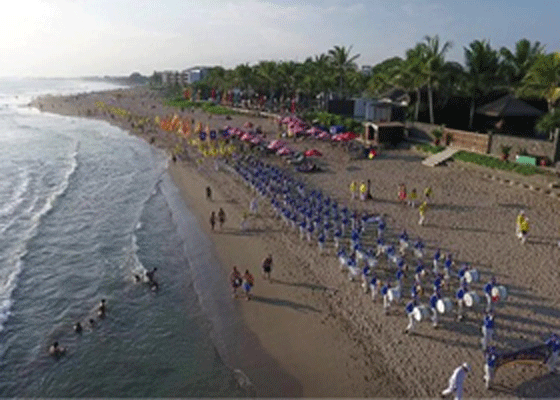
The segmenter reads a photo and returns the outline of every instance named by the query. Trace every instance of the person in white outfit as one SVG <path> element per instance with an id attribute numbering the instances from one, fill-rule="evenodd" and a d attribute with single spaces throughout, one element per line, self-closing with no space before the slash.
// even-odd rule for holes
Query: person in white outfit
<path id="1" fill-rule="evenodd" d="M 497 359 L 497 355 L 494 347 L 488 347 L 485 353 L 484 375 L 484 379 L 486 390 L 490 389 L 491 384 L 495 374 L 496 365 Z"/>
<path id="2" fill-rule="evenodd" d="M 462 400 L 463 383 L 467 375 L 471 369 L 468 363 L 464 363 L 455 369 L 453 373 L 449 379 L 449 384 L 447 388 L 441 392 L 441 396 L 448 396 L 454 393 L 454 400 Z"/>

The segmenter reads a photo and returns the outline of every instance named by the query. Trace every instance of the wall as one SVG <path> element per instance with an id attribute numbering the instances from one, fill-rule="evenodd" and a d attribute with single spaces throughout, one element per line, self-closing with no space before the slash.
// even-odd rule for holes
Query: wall
<path id="1" fill-rule="evenodd" d="M 490 152 L 491 154 L 501 155 L 501 146 L 511 146 L 511 154 L 514 155 L 518 154 L 521 149 L 526 149 L 530 155 L 541 156 L 545 156 L 552 160 L 554 159 L 555 146 L 553 141 L 539 139 L 527 138 L 505 135 L 497 134 L 493 134 Z"/>
<path id="2" fill-rule="evenodd" d="M 444 135 L 442 140 L 445 145 L 446 137 L 451 134 L 451 140 L 450 144 L 455 147 L 458 147 L 465 150 L 480 153 L 487 153 L 489 146 L 489 135 L 476 133 L 468 131 L 457 130 L 457 129 L 444 128 Z"/>

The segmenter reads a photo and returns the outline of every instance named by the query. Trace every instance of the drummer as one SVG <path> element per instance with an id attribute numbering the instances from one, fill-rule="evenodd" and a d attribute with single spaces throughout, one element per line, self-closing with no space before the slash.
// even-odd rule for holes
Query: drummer
<path id="1" fill-rule="evenodd" d="M 414 309 L 417 305 L 417 302 L 415 298 L 412 298 L 407 304 L 405 308 L 406 313 L 408 317 L 408 324 L 404 332 L 406 334 L 412 334 L 414 331 L 416 324 L 416 322 L 414 316 Z"/>
<path id="2" fill-rule="evenodd" d="M 496 285 L 497 284 L 495 276 L 492 276 L 490 281 L 484 286 L 484 291 L 487 302 L 486 311 L 487 313 L 493 311 L 492 291 L 492 290 Z"/>
<path id="3" fill-rule="evenodd" d="M 464 299 L 465 294 L 468 292 L 468 287 L 465 281 L 463 283 L 456 293 L 457 307 L 457 321 L 462 321 L 464 317 L 463 313 Z"/>
<path id="4" fill-rule="evenodd" d="M 453 265 L 452 253 L 448 253 L 446 256 L 444 263 L 444 278 L 446 283 L 449 284 L 451 275 L 451 272 Z"/>
<path id="5" fill-rule="evenodd" d="M 434 329 L 438 329 L 438 320 L 437 303 L 441 296 L 438 290 L 436 288 L 430 298 L 429 303 L 432 314 L 432 324 Z"/>
<path id="6" fill-rule="evenodd" d="M 438 248 L 435 253 L 433 257 L 433 271 L 434 275 L 437 275 L 439 272 L 439 263 L 441 259 L 441 252 L 439 248 Z"/>
<path id="7" fill-rule="evenodd" d="M 383 310 L 385 315 L 389 314 L 390 303 L 388 295 L 389 291 L 391 287 L 390 282 L 387 282 L 387 283 L 383 285 L 381 289 L 381 293 L 383 300 Z"/>
<path id="8" fill-rule="evenodd" d="M 493 340 L 494 326 L 494 316 L 492 312 L 487 312 L 483 320 L 482 328 L 481 329 L 483 337 L 482 336 L 481 343 L 483 351 L 487 350 L 490 342 Z"/>
<path id="9" fill-rule="evenodd" d="M 375 272 L 373 272 L 373 274 L 369 283 L 369 287 L 371 292 L 372 301 L 375 301 L 377 296 L 378 290 L 378 281 L 377 276 Z"/>
<path id="10" fill-rule="evenodd" d="M 497 359 L 497 355 L 494 347 L 488 347 L 485 353 L 484 376 L 485 386 L 487 390 L 489 389 L 494 376 Z"/>

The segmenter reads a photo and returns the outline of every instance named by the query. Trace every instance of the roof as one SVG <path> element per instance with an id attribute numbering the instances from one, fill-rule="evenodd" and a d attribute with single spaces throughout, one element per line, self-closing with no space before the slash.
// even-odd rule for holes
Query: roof
<path id="1" fill-rule="evenodd" d="M 544 112 L 517 98 L 511 93 L 476 109 L 477 113 L 492 117 L 537 117 L 543 115 Z"/>
<path id="2" fill-rule="evenodd" d="M 364 123 L 365 126 L 371 125 L 374 126 L 378 128 L 395 127 L 403 127 L 405 126 L 403 122 L 396 121 L 384 122 L 373 122 L 369 121 Z"/>
<path id="3" fill-rule="evenodd" d="M 410 98 L 407 92 L 407 91 L 404 90 L 400 88 L 393 88 L 381 94 L 380 98 L 384 99 L 385 98 L 389 99 L 393 102 L 401 103 L 403 101 L 408 103 L 410 102 Z"/>

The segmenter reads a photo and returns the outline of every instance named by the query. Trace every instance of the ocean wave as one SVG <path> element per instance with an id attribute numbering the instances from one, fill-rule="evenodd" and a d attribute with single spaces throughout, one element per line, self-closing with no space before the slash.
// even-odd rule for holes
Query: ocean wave
<path id="1" fill-rule="evenodd" d="M 33 215 L 32 220 L 37 223 L 40 219 L 46 215 L 53 209 L 56 202 L 60 197 L 62 197 L 67 190 L 69 186 L 70 181 L 72 177 L 76 172 L 79 164 L 78 160 L 79 148 L 79 142 L 76 142 L 74 149 L 70 156 L 69 162 L 63 178 L 56 188 L 50 194 L 46 199 L 42 207 L 38 212 Z"/>

